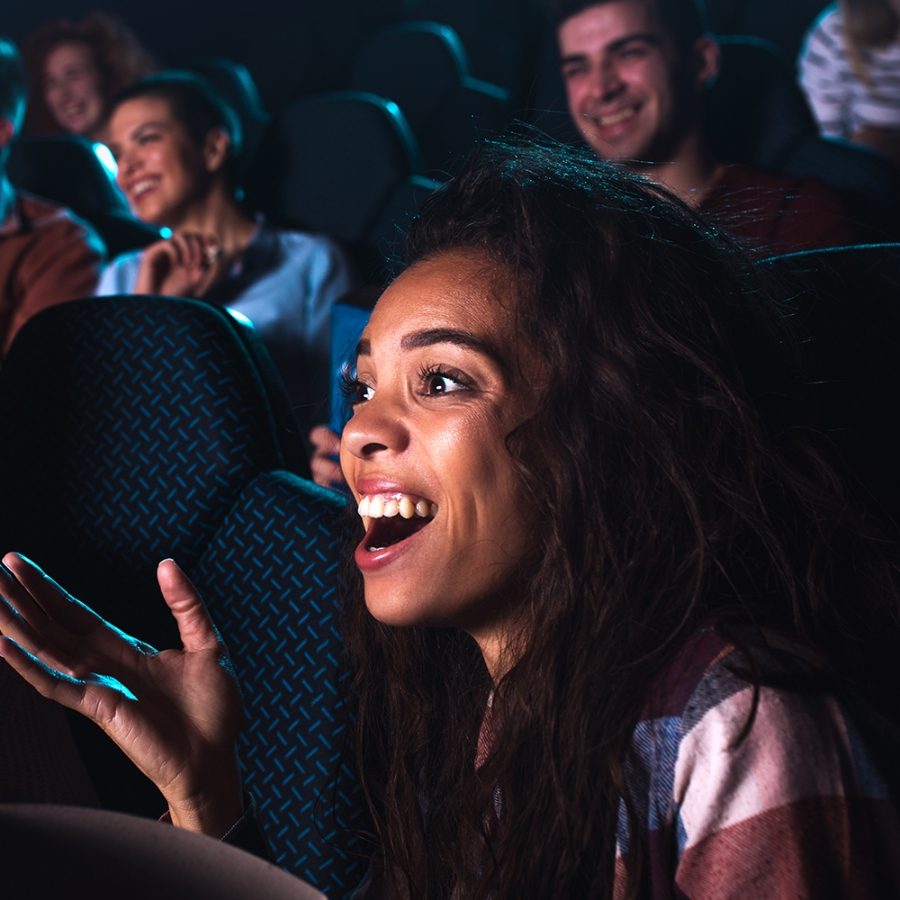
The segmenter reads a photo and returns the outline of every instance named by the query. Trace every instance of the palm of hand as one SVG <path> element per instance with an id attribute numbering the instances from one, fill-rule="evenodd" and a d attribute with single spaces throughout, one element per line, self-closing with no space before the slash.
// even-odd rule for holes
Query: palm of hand
<path id="1" fill-rule="evenodd" d="M 210 756 L 221 753 L 225 759 L 233 754 L 242 718 L 242 705 L 238 684 L 227 657 L 218 649 L 153 651 L 144 645 L 124 649 L 119 661 L 100 658 L 85 660 L 72 674 L 85 682 L 81 711 L 95 722 L 113 739 L 140 770 L 157 784 L 164 796 L 182 801 L 195 795 L 204 787 L 197 782 L 197 772 L 208 768 Z"/>
<path id="2" fill-rule="evenodd" d="M 120 631 L 70 595 L 25 558 L 9 553 L 3 560 L 7 568 L 0 571 L 0 629 L 6 639 L 0 642 L 0 654 L 40 692 L 94 721 L 158 787 L 172 808 L 194 809 L 207 804 L 223 785 L 230 790 L 238 781 L 234 747 L 242 718 L 241 695 L 226 652 L 195 589 L 172 561 L 160 565 L 159 577 L 162 593 L 177 623 L 184 648 L 159 652 Z"/>

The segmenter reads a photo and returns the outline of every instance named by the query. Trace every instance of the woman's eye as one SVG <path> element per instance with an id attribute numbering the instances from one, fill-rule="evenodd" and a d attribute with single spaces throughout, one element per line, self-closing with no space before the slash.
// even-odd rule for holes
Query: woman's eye
<path id="1" fill-rule="evenodd" d="M 360 403 L 370 400 L 374 396 L 375 388 L 360 380 L 347 368 L 342 369 L 339 378 L 339 389 L 346 401 L 350 406 L 354 406 Z"/>
<path id="2" fill-rule="evenodd" d="M 441 371 L 423 372 L 423 379 L 424 393 L 429 396 L 439 396 L 460 391 L 468 390 L 472 387 L 470 381 L 460 374 Z"/>

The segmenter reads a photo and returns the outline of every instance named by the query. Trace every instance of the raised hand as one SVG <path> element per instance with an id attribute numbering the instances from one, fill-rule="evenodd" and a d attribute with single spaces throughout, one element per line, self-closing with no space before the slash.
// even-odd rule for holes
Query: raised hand
<path id="1" fill-rule="evenodd" d="M 222 273 L 223 261 L 220 244 L 210 236 L 187 232 L 176 232 L 170 238 L 153 243 L 143 251 L 134 290 L 135 294 L 157 294 L 180 297 L 202 297 Z"/>
<path id="2" fill-rule="evenodd" d="M 117 629 L 68 593 L 25 557 L 9 552 L 0 569 L 0 655 L 41 694 L 88 717 L 105 731 L 164 795 L 174 824 L 220 836 L 241 813 L 241 787 L 235 748 L 242 717 L 241 695 L 225 649 L 196 590 L 173 560 L 164 560 L 157 569 L 161 592 L 176 621 L 183 649 L 159 651 Z"/>

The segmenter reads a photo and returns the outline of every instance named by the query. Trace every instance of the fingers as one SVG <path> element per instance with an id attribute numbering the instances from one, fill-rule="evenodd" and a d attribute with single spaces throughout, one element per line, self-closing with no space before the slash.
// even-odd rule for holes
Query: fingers
<path id="1" fill-rule="evenodd" d="M 318 484 L 328 488 L 342 485 L 344 481 L 339 462 L 340 436 L 326 426 L 322 425 L 313 428 L 309 434 L 309 439 L 313 446 L 314 451 L 310 461 L 310 468 L 313 480 Z"/>
<path id="2" fill-rule="evenodd" d="M 43 696 L 55 701 L 68 708 L 77 710 L 81 707 L 84 695 L 84 686 L 82 682 L 48 666 L 9 637 L 3 635 L 0 639 L 0 658 L 4 659 L 18 674 Z"/>
<path id="3" fill-rule="evenodd" d="M 336 485 L 341 485 L 344 483 L 342 471 L 338 462 L 328 457 L 316 452 L 310 460 L 310 469 L 313 481 L 318 484 L 324 487 L 332 487 Z"/>
<path id="4" fill-rule="evenodd" d="M 50 666 L 8 637 L 0 637 L 0 656 L 27 682 L 44 697 L 86 717 L 111 734 L 110 727 L 118 719 L 122 703 L 136 701 L 137 697 L 119 680 L 111 676 L 91 673 L 84 679 L 77 678 Z"/>
<path id="5" fill-rule="evenodd" d="M 221 248 L 217 240 L 209 235 L 188 232 L 186 233 L 175 233 L 169 241 L 170 246 L 176 255 L 176 264 L 198 272 L 204 272 L 212 267 L 216 262 L 221 254 Z"/>
<path id="6" fill-rule="evenodd" d="M 74 672 L 75 660 L 67 648 L 76 643 L 87 628 L 78 622 L 75 634 L 60 626 L 58 619 L 69 619 L 66 608 L 74 602 L 63 590 L 26 559 L 15 554 L 7 554 L 0 569 L 0 633 L 11 637 L 31 652 L 37 654 L 49 664 L 58 669 Z M 76 614 L 83 611 L 76 608 Z M 35 580 L 35 572 L 40 580 Z"/>
<path id="7" fill-rule="evenodd" d="M 319 425 L 312 428 L 309 434 L 309 439 L 316 451 L 325 454 L 338 454 L 340 450 L 340 436 L 325 425 Z"/>
<path id="8" fill-rule="evenodd" d="M 222 254 L 221 246 L 215 237 L 192 232 L 175 232 L 170 238 L 155 243 L 144 251 L 135 285 L 135 293 L 143 293 L 185 296 L 201 296 L 218 276 Z"/>
<path id="9" fill-rule="evenodd" d="M 4 598 L 0 605 L 0 631 L 13 637 L 27 649 L 55 668 L 78 674 L 105 660 L 124 661 L 129 653 L 144 655 L 156 653 L 153 647 L 121 631 L 66 591 L 35 564 L 20 554 L 10 553 L 4 556 L 0 570 L 0 590 Z"/>
<path id="10" fill-rule="evenodd" d="M 22 554 L 8 553 L 3 557 L 2 564 L 12 576 L 0 574 L 0 587 L 9 592 L 8 598 L 25 618 L 36 628 L 42 618 L 46 617 L 76 634 L 82 634 L 102 621 L 94 612 L 74 598 L 34 563 Z"/>
<path id="11" fill-rule="evenodd" d="M 213 649 L 223 646 L 199 594 L 187 576 L 172 559 L 166 559 L 159 564 L 157 572 L 158 581 L 162 594 L 176 621 L 184 649 L 188 652 Z"/>

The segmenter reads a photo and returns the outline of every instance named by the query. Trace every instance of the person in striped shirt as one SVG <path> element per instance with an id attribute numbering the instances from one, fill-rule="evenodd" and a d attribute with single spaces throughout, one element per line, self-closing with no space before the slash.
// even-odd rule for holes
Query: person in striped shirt
<path id="1" fill-rule="evenodd" d="M 799 79 L 823 134 L 863 145 L 887 157 L 900 167 L 900 0 L 842 0 L 823 11 L 806 35 L 798 63 Z"/>

